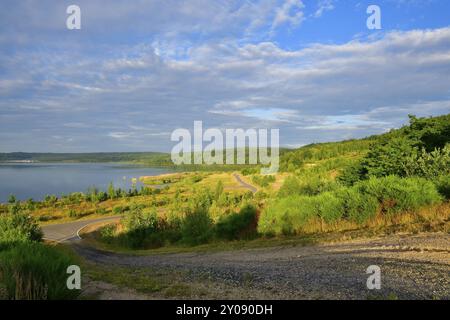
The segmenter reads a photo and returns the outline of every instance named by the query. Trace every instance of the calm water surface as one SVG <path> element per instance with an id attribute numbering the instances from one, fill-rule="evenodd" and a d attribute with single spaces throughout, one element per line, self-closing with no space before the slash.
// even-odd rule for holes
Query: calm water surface
<path id="1" fill-rule="evenodd" d="M 106 191 L 110 182 L 112 182 L 116 188 L 130 188 L 132 184 L 131 179 L 143 176 L 157 175 L 170 172 L 168 169 L 154 168 L 120 164 L 107 163 L 0 163 L 0 202 L 6 202 L 10 194 L 14 194 L 18 199 L 23 200 L 30 198 L 36 200 L 40 200 L 48 194 L 60 195 L 75 192 L 85 192 L 90 187 L 94 186 L 101 190 Z"/>

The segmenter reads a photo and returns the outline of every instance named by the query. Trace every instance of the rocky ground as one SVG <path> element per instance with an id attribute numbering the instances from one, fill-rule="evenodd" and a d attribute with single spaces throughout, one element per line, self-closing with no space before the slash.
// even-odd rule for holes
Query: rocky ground
<path id="1" fill-rule="evenodd" d="M 416 235 L 392 235 L 386 237 L 307 246 L 296 246 L 207 253 L 187 253 L 141 256 L 128 255 L 105 252 L 79 244 L 74 246 L 77 252 L 89 261 L 100 266 L 148 269 L 149 271 L 160 270 L 182 274 L 182 282 L 204 288 L 201 298 L 246 299 L 372 299 L 380 298 L 401 299 L 450 299 L 450 235 L 445 233 L 432 233 Z M 369 290 L 366 285 L 369 276 L 366 271 L 370 265 L 378 265 L 381 270 L 381 290 Z M 134 293 L 127 294 L 121 289 L 109 287 L 112 293 L 103 296 L 107 298 L 151 298 L 155 296 L 145 296 Z M 101 288 L 104 284 L 96 284 Z M 190 298 L 199 298 L 191 295 Z"/>

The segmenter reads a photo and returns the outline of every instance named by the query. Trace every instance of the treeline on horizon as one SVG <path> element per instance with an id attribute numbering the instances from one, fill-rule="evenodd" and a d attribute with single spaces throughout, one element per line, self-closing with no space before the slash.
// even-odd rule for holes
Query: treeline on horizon
<path id="1" fill-rule="evenodd" d="M 0 153 L 0 162 L 17 161 L 55 162 L 128 162 L 151 163 L 157 165 L 170 165 L 171 163 L 169 155 L 161 152 L 109 152 L 87 153 L 39 153 L 17 152 L 13 152 L 9 153 Z"/>
<path id="2" fill-rule="evenodd" d="M 393 153 L 398 157 L 405 157 L 413 149 L 420 149 L 425 146 L 428 152 L 435 148 L 443 147 L 450 136 L 450 114 L 434 117 L 420 118 L 410 115 L 410 123 L 398 129 L 391 129 L 389 132 L 360 139 L 353 139 L 335 142 L 313 143 L 296 149 L 280 148 L 280 171 L 293 172 L 307 163 L 343 156 L 355 159 L 365 155 L 374 145 L 378 151 L 389 148 L 394 140 L 392 149 L 400 148 L 400 151 Z M 53 162 L 125 162 L 157 167 L 171 167 L 186 171 L 195 171 L 210 170 L 215 171 L 228 170 L 243 170 L 248 169 L 255 172 L 261 165 L 215 164 L 211 165 L 197 164 L 174 165 L 169 153 L 157 152 L 108 152 L 86 153 L 39 153 L 14 152 L 10 153 L 0 153 L 0 162 L 22 161 Z M 354 169 L 355 173 L 364 175 L 364 169 L 368 175 L 370 165 L 366 163 L 361 165 L 359 161 Z M 245 149 L 245 155 L 246 163 L 248 163 L 249 153 L 249 148 Z M 235 150 L 235 160 L 237 155 L 237 150 Z M 226 153 L 224 151 L 224 164 Z"/>

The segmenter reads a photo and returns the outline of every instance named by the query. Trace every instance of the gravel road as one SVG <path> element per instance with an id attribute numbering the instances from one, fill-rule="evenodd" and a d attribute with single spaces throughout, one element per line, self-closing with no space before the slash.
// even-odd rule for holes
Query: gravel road
<path id="1" fill-rule="evenodd" d="M 200 279 L 210 279 L 218 284 L 247 289 L 260 293 L 255 298 L 296 299 L 357 299 L 380 298 L 419 299 L 450 299 L 450 235 L 443 233 L 433 233 L 410 236 L 395 235 L 386 237 L 309 246 L 282 247 L 208 253 L 188 253 L 142 256 L 135 256 L 103 252 L 81 245 L 75 245 L 76 250 L 87 259 L 98 264 L 128 267 L 138 267 L 169 270 L 186 271 L 186 281 L 196 281 Z M 366 270 L 371 264 L 381 267 L 381 290 L 368 290 L 366 284 L 368 276 Z"/>

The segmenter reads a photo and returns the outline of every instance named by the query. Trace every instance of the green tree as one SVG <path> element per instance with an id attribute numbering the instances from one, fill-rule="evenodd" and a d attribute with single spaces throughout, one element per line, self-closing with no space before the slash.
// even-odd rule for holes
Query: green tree
<path id="1" fill-rule="evenodd" d="M 15 196 L 16 195 L 10 194 L 8 198 L 8 203 L 13 204 L 17 202 L 17 200 Z"/>
<path id="2" fill-rule="evenodd" d="M 118 196 L 117 195 L 116 191 L 112 182 L 111 181 L 108 187 L 108 198 L 110 199 L 114 199 Z"/>

